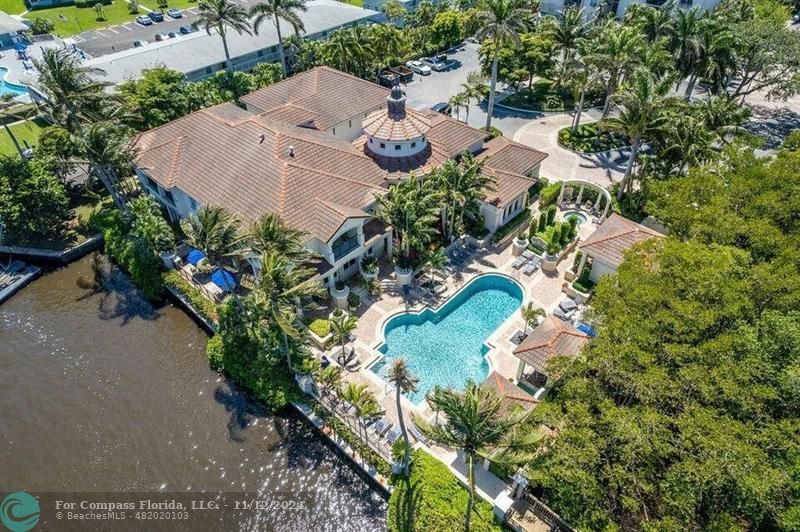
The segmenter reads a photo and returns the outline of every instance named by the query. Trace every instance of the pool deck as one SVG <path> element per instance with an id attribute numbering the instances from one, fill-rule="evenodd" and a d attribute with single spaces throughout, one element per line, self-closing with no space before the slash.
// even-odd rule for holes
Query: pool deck
<path id="1" fill-rule="evenodd" d="M 352 288 L 362 299 L 362 304 L 354 314 L 359 318 L 353 344 L 358 358 L 358 368 L 353 371 L 343 370 L 343 381 L 366 384 L 395 426 L 399 423 L 394 387 L 366 368 L 382 355 L 376 349 L 382 342 L 382 328 L 385 321 L 396 313 L 410 310 L 421 311 L 426 305 L 437 309 L 469 281 L 484 273 L 497 273 L 507 275 L 521 284 L 524 292 L 523 306 L 530 302 L 544 309 L 549 315 L 566 296 L 562 291 L 566 271 L 572 266 L 578 245 L 561 260 L 555 272 L 546 274 L 541 269 L 529 276 L 511 266 L 513 260 L 512 245 L 499 250 L 492 248 L 480 250 L 460 270 L 444 279 L 447 289 L 440 297 L 413 292 L 410 301 L 406 301 L 395 287 L 393 267 L 388 261 L 381 262 L 379 277 L 384 292 L 373 299 L 364 289 Z M 512 353 L 515 347 L 510 338 L 517 332 L 523 330 L 526 324 L 517 310 L 487 338 L 486 343 L 492 348 L 488 355 L 491 369 L 510 379 L 515 379 L 519 362 Z M 477 494 L 502 510 L 510 507 L 509 485 L 479 465 L 476 469 Z M 416 441 L 448 466 L 455 475 L 466 483 L 466 468 L 463 458 L 451 450 L 436 446 L 428 446 Z M 411 426 L 415 417 L 431 420 L 436 416 L 427 403 L 414 404 L 404 396 L 400 396 L 405 424 Z M 598 227 L 590 220 L 577 228 L 579 237 L 582 242 Z"/>

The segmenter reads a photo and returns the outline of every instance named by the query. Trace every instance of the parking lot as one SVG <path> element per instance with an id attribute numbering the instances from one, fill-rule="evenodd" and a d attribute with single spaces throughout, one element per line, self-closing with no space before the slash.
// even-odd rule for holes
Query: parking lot
<path id="1" fill-rule="evenodd" d="M 463 90 L 462 84 L 466 82 L 469 72 L 481 70 L 478 55 L 479 44 L 466 43 L 454 53 L 448 54 L 448 60 L 454 60 L 455 64 L 448 71 L 438 72 L 433 72 L 425 77 L 415 73 L 413 81 L 405 86 L 408 105 L 413 108 L 429 108 L 438 103 L 448 101 L 451 96 Z M 530 113 L 520 114 L 496 108 L 492 124 L 500 130 L 511 139 L 520 128 L 536 116 Z M 486 115 L 486 101 L 476 104 L 473 100 L 470 104 L 469 115 L 469 124 L 475 127 L 485 127 Z M 461 120 L 466 119 L 466 111 L 462 109 L 460 115 Z M 457 116 L 454 109 L 453 116 Z"/>

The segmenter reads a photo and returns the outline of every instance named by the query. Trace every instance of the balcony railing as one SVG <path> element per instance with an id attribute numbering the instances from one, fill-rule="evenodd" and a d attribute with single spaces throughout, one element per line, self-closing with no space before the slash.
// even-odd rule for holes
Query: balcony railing
<path id="1" fill-rule="evenodd" d="M 359 247 L 359 241 L 357 236 L 355 236 L 339 242 L 333 246 L 332 250 L 336 261 L 340 260 L 342 258 L 355 249 Z"/>

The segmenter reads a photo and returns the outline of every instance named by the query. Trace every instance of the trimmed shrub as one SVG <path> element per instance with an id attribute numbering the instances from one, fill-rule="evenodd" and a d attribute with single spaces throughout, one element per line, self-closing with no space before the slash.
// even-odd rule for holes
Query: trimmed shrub
<path id="1" fill-rule="evenodd" d="M 216 322 L 217 318 L 216 305 L 202 294 L 199 290 L 185 279 L 175 270 L 170 270 L 162 274 L 163 283 L 168 286 L 181 293 L 191 304 L 198 313 L 210 321 Z"/>
<path id="2" fill-rule="evenodd" d="M 355 308 L 359 306 L 361 302 L 361 299 L 359 295 L 352 292 L 347 297 L 348 304 L 350 308 Z"/>
<path id="3" fill-rule="evenodd" d="M 442 462 L 422 450 L 413 452 L 409 479 L 395 479 L 393 492 L 389 500 L 387 519 L 388 529 L 392 532 L 450 532 L 463 531 L 468 497 L 468 491 Z M 477 496 L 471 522 L 471 531 L 498 532 L 502 529 L 495 519 L 492 506 Z"/>
<path id="4" fill-rule="evenodd" d="M 557 209 L 555 205 L 550 205 L 547 211 L 547 225 L 553 225 L 556 217 Z"/>
<path id="5" fill-rule="evenodd" d="M 536 232 L 542 232 L 546 229 L 547 225 L 547 216 L 546 212 L 542 212 L 540 215 L 538 225 L 538 231 Z"/>
<path id="6" fill-rule="evenodd" d="M 567 222 L 569 226 L 569 240 L 574 239 L 577 234 L 577 225 L 578 219 L 576 215 L 572 215 L 568 218 Z"/>
<path id="7" fill-rule="evenodd" d="M 572 269 L 573 272 L 577 272 L 577 270 L 580 264 L 583 254 L 582 251 L 578 250 L 575 255 L 575 258 L 571 269 Z"/>
<path id="8" fill-rule="evenodd" d="M 570 240 L 570 236 L 571 228 L 569 223 L 562 223 L 559 227 L 559 242 L 563 248 Z"/>
<path id="9" fill-rule="evenodd" d="M 555 203 L 557 199 L 561 189 L 561 183 L 556 182 L 546 186 L 540 191 L 539 196 L 539 200 L 540 208 L 544 209 L 545 208 Z"/>
<path id="10" fill-rule="evenodd" d="M 331 330 L 331 325 L 329 320 L 323 319 L 316 319 L 310 323 L 308 327 L 311 331 L 319 337 L 324 338 L 330 334 Z"/>

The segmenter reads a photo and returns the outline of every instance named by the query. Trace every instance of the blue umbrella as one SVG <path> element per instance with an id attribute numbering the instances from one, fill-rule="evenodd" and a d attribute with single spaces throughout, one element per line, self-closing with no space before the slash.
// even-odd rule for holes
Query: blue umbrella
<path id="1" fill-rule="evenodd" d="M 205 254 L 201 251 L 193 248 L 187 255 L 187 259 L 192 265 L 196 266 L 199 262 L 205 258 Z"/>
<path id="2" fill-rule="evenodd" d="M 596 331 L 590 325 L 583 323 L 579 323 L 576 327 L 577 329 L 591 337 L 596 337 Z"/>
<path id="3" fill-rule="evenodd" d="M 236 286 L 236 279 L 231 273 L 226 270 L 222 269 L 217 269 L 212 273 L 211 277 L 211 281 L 225 291 L 229 291 L 233 290 Z"/>
<path id="4" fill-rule="evenodd" d="M 23 51 L 27 49 L 27 45 L 26 45 L 23 43 L 19 42 L 15 44 L 15 50 L 19 51 Z"/>

